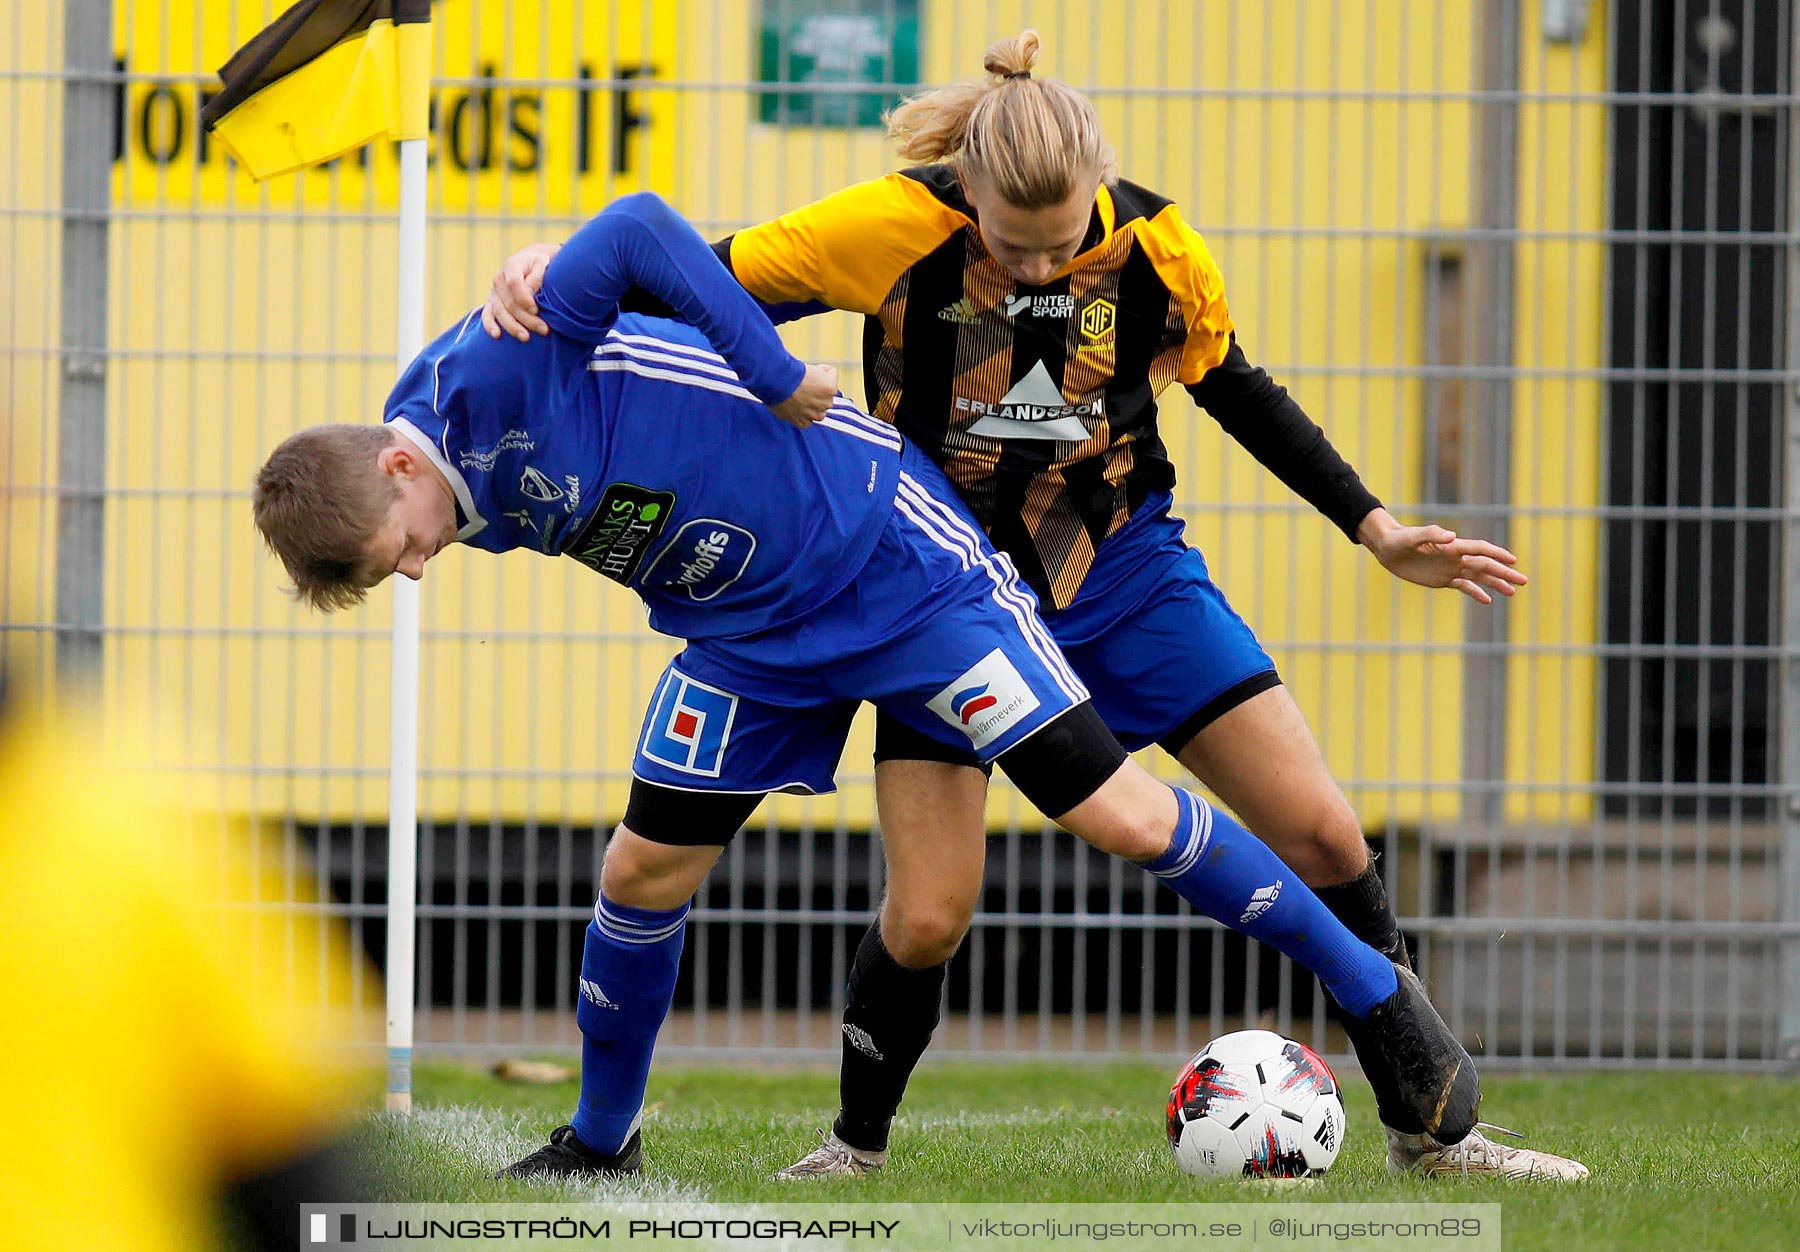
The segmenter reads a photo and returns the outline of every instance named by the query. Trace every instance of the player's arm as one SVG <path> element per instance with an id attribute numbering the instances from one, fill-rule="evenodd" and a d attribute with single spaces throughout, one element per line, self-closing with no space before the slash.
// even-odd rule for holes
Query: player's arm
<path id="1" fill-rule="evenodd" d="M 1158 276 L 1179 303 L 1188 332 L 1177 374 L 1196 402 L 1264 466 L 1354 540 L 1364 519 L 1382 507 L 1318 427 L 1280 385 L 1249 361 L 1238 344 L 1225 295 L 1223 278 L 1202 237 L 1183 221 L 1175 205 L 1168 204 L 1140 230 L 1139 241 Z"/>
<path id="2" fill-rule="evenodd" d="M 833 306 L 820 299 L 765 300 L 752 291 L 752 295 L 772 322 L 778 326 L 809 317 L 834 311 Z M 733 271 L 731 252 L 736 234 L 714 242 L 711 247 L 728 271 Z"/>
<path id="3" fill-rule="evenodd" d="M 741 230 L 714 246 L 730 272 L 759 300 L 790 318 L 833 308 L 868 315 L 877 313 L 901 275 L 955 232 L 970 225 L 969 218 L 940 201 L 923 182 L 902 172 L 853 185 L 770 220 Z"/>
<path id="4" fill-rule="evenodd" d="M 1247 359 L 1232 333 L 1223 359 L 1187 388 L 1195 401 L 1265 468 L 1357 542 L 1362 523 L 1373 513 L 1386 511 L 1318 426 L 1280 384 Z"/>
<path id="5" fill-rule="evenodd" d="M 482 324 L 491 339 L 507 335 L 524 342 L 534 335 L 548 335 L 549 328 L 538 315 L 536 300 L 548 263 L 562 247 L 553 243 L 531 243 L 507 257 L 491 282 L 490 291 L 482 311 Z M 832 310 L 821 301 L 769 302 L 758 299 L 758 305 L 776 326 Z M 641 288 L 633 288 L 620 299 L 620 311 L 679 320 L 677 310 Z M 728 268 L 731 237 L 711 244 L 713 251 Z"/>
<path id="6" fill-rule="evenodd" d="M 794 395 L 807 375 L 807 366 L 786 350 L 770 321 L 746 291 L 732 279 L 697 232 L 657 195 L 644 191 L 619 199 L 580 228 L 549 262 L 537 300 L 540 316 L 551 330 L 582 342 L 599 344 L 617 319 L 622 299 L 636 286 L 668 305 L 682 321 L 702 331 L 754 396 L 773 407 Z"/>
<path id="7" fill-rule="evenodd" d="M 1510 596 L 1527 581 L 1511 552 L 1487 541 L 1461 538 L 1441 526 L 1405 526 L 1392 516 L 1285 389 L 1249 361 L 1238 344 L 1224 296 L 1223 279 L 1201 236 L 1185 224 L 1170 204 L 1140 236 L 1157 273 L 1182 304 L 1189 331 L 1178 375 L 1198 404 L 1275 476 L 1371 553 L 1395 576 L 1428 587 L 1451 587 L 1482 603 L 1492 603 L 1491 591 Z"/>
<path id="8" fill-rule="evenodd" d="M 1266 468 L 1374 555 L 1395 576 L 1427 587 L 1451 587 L 1486 605 L 1494 593 L 1510 596 L 1528 581 L 1512 552 L 1485 540 L 1462 538 L 1440 525 L 1404 526 L 1384 508 L 1326 436 L 1284 389 L 1245 357 L 1233 334 L 1224 359 L 1188 388 L 1193 398 Z"/>
<path id="9" fill-rule="evenodd" d="M 766 317 L 776 324 L 835 309 L 869 314 L 876 313 L 901 274 L 955 231 L 969 225 L 969 219 L 938 200 L 924 184 L 901 173 L 854 185 L 764 223 L 746 228 L 711 246 L 718 259 L 758 303 Z M 556 245 L 532 244 L 508 257 L 494 280 L 481 318 L 489 336 L 511 335 L 521 339 L 548 332 L 536 304 L 536 294 Z M 659 292 L 636 289 L 619 297 L 625 310 L 688 319 Z"/>

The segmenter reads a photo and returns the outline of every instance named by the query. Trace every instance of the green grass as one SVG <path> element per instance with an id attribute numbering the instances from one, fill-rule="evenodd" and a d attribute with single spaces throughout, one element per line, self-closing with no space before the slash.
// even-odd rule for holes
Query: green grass
<path id="1" fill-rule="evenodd" d="M 1527 1134 L 1527 1143 L 1574 1155 L 1592 1167 L 1593 1179 L 1576 1187 L 1496 1181 L 1392 1179 L 1386 1174 L 1371 1098 L 1359 1082 L 1347 1092 L 1349 1139 L 1329 1178 L 1302 1191 L 1193 1180 L 1175 1170 L 1160 1123 L 1165 1066 L 948 1063 L 921 1068 L 897 1124 L 888 1167 L 874 1179 L 781 1185 L 768 1176 L 811 1146 L 836 1105 L 836 1073 L 665 1067 L 652 1076 L 646 1125 L 647 1173 L 640 1182 L 557 1188 L 495 1181 L 491 1171 L 533 1147 L 573 1108 L 575 1083 L 536 1088 L 503 1083 L 477 1070 L 442 1064 L 422 1065 L 416 1076 L 417 1111 L 411 1120 L 374 1118 L 366 1140 L 384 1201 L 500 1201 L 634 1197 L 724 1201 L 1053 1202 L 1478 1200 L 1503 1204 L 1506 1249 L 1562 1252 L 1800 1248 L 1800 1080 L 1677 1072 L 1488 1078 L 1483 1115 Z"/>

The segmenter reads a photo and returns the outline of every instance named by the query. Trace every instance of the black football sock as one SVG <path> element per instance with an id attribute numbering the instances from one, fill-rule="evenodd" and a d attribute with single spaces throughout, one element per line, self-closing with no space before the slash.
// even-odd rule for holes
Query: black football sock
<path id="1" fill-rule="evenodd" d="M 1356 936 L 1398 965 L 1412 967 L 1380 874 L 1373 861 L 1361 876 L 1347 883 L 1312 889 L 1322 902 Z M 1380 1120 L 1384 1125 L 1405 1133 L 1419 1134 L 1424 1127 L 1410 1112 L 1360 1020 L 1333 1004 L 1376 1097 Z"/>
<path id="2" fill-rule="evenodd" d="M 887 1148 L 890 1124 L 898 1109 L 911 1074 L 927 1046 L 938 1021 L 947 964 L 916 970 L 899 966 L 882 941 L 878 920 L 866 933 L 857 950 L 849 977 L 843 1028 L 844 1037 L 841 1076 L 841 1109 L 833 1131 L 846 1144 L 867 1151 L 881 1151 Z"/>
<path id="3" fill-rule="evenodd" d="M 1311 888 L 1327 907 L 1351 932 L 1395 963 L 1411 968 L 1395 914 L 1388 899 L 1382 878 L 1371 858 L 1371 863 L 1359 877 L 1344 884 Z"/>

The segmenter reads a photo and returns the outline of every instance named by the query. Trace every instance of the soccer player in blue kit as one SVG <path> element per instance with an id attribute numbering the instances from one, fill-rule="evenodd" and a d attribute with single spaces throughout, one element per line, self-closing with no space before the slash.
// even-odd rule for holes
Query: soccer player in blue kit
<path id="1" fill-rule="evenodd" d="M 624 197 L 582 227 L 550 264 L 538 302 L 553 334 L 524 343 L 486 336 L 474 311 L 425 348 L 388 398 L 384 426 L 314 426 L 281 443 L 258 474 L 253 495 L 256 523 L 302 597 L 323 611 L 350 605 L 394 572 L 414 578 L 449 544 L 567 556 L 636 591 L 656 630 L 688 641 L 656 685 L 638 747 L 627 814 L 609 842 L 583 956 L 577 1017 L 584 1039 L 580 1098 L 570 1124 L 505 1172 L 520 1177 L 626 1174 L 641 1169 L 641 1107 L 655 1037 L 672 1001 L 690 899 L 754 805 L 769 791 L 828 792 L 855 706 L 865 699 L 915 730 L 999 764 L 1036 808 L 1088 843 L 1144 866 L 1197 909 L 1303 963 L 1379 1039 L 1412 1108 L 1439 1133 L 1460 1138 L 1474 1126 L 1480 1091 L 1473 1065 L 1411 974 L 1354 936 L 1255 837 L 1195 793 L 1159 782 L 1124 754 L 1035 613 L 1035 601 L 928 458 L 836 393 L 834 372 L 791 357 L 760 308 L 684 221 L 652 194 Z M 679 321 L 620 312 L 626 296 L 665 306 Z"/>

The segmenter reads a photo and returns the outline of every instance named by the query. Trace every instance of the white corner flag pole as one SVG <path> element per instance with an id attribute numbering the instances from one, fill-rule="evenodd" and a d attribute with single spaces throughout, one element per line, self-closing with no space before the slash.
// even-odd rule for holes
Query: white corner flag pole
<path id="1" fill-rule="evenodd" d="M 412 1104 L 417 876 L 417 763 L 418 753 L 420 593 L 416 581 L 395 577 L 392 655 L 386 988 L 387 1106 L 389 1112 L 410 1113 Z M 423 347 L 427 170 L 427 140 L 409 139 L 400 141 L 401 174 L 398 255 L 397 369 L 404 370 Z"/>

